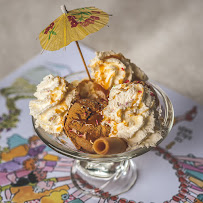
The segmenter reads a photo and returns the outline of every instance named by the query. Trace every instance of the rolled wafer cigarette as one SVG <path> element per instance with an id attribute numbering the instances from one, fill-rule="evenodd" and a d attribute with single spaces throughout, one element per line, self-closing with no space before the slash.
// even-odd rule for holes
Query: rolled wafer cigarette
<path id="1" fill-rule="evenodd" d="M 126 151 L 127 145 L 127 144 L 123 139 L 115 137 L 102 137 L 104 138 L 100 138 L 96 139 L 93 145 L 93 147 L 94 151 L 98 154 L 105 155 L 116 154 L 121 153 Z"/>

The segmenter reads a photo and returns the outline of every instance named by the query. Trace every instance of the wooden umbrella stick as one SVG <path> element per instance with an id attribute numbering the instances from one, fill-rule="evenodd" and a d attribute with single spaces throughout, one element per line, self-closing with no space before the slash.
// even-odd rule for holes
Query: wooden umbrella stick
<path id="1" fill-rule="evenodd" d="M 92 80 L 87 67 L 85 61 L 81 50 L 79 45 L 78 41 L 75 41 L 78 49 L 81 57 L 86 70 L 87 74 L 89 78 L 89 80 Z M 61 8 L 62 12 L 66 14 L 68 13 L 68 12 L 65 5 L 62 5 Z"/>
<path id="2" fill-rule="evenodd" d="M 92 80 L 89 72 L 87 67 L 82 53 L 79 45 L 78 41 L 75 41 L 78 49 L 81 57 L 86 70 L 87 74 L 89 78 L 89 80 Z"/>

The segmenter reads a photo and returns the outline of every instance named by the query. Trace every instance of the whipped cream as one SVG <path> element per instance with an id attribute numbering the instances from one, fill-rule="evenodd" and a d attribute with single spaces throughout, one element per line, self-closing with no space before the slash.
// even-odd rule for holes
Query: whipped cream
<path id="1" fill-rule="evenodd" d="M 65 117 L 70 107 L 76 96 L 76 91 L 73 85 L 69 83 L 63 78 L 59 77 L 60 76 L 54 77 L 53 75 L 49 75 L 45 77 L 44 77 L 42 82 L 37 86 L 37 90 L 35 94 L 33 95 L 38 99 L 30 101 L 29 106 L 30 110 L 30 114 L 36 119 L 36 127 L 41 127 L 46 131 L 49 133 L 53 133 L 60 134 L 63 130 Z"/>
<path id="2" fill-rule="evenodd" d="M 90 61 L 89 67 L 91 68 L 93 78 L 95 78 L 95 81 L 106 89 L 109 89 L 115 85 L 116 85 L 137 80 L 141 80 L 146 81 L 148 78 L 146 74 L 139 68 L 134 64 L 130 62 L 130 60 L 126 58 L 120 53 L 116 53 L 113 51 L 108 51 L 104 52 L 96 52 L 96 57 Z"/>
<path id="3" fill-rule="evenodd" d="M 140 83 L 136 83 L 120 84 L 115 86 L 110 90 L 109 99 L 108 105 L 104 108 L 103 113 L 104 118 L 102 122 L 103 125 L 109 125 L 111 128 L 110 136 L 113 136 L 125 139 L 127 141 L 129 150 L 134 149 L 140 147 L 146 147 L 155 146 L 158 141 L 162 138 L 160 129 L 161 127 L 161 123 L 159 117 L 159 113 L 157 109 L 157 98 L 155 94 L 152 89 L 142 82 Z"/>

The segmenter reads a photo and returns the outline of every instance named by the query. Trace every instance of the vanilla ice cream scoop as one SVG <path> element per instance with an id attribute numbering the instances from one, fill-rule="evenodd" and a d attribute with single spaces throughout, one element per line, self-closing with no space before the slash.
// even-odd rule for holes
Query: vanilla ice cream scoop
<path id="1" fill-rule="evenodd" d="M 137 80 L 141 80 L 146 81 L 148 78 L 146 74 L 139 68 L 134 64 L 130 62 L 130 60 L 126 58 L 120 53 L 116 53 L 112 51 L 107 51 L 105 52 L 96 52 L 96 57 L 90 61 L 89 67 L 90 67 L 92 71 L 92 75 L 96 82 L 102 86 L 106 89 L 110 89 L 113 85 L 116 85 Z"/>
<path id="2" fill-rule="evenodd" d="M 161 121 L 159 116 L 159 112 L 157 108 L 158 104 L 158 100 L 154 91 L 151 87 L 142 82 L 137 83 L 133 82 L 132 83 L 120 84 L 115 86 L 110 90 L 109 99 L 108 105 L 104 108 L 103 113 L 104 118 L 102 124 L 110 125 L 111 129 L 110 136 L 117 137 L 125 139 L 128 144 L 128 150 L 134 149 L 140 147 L 144 147 L 155 146 L 158 141 L 162 138 L 161 133 Z"/>
<path id="3" fill-rule="evenodd" d="M 54 133 L 59 134 L 63 131 L 64 121 L 66 115 L 70 107 L 76 96 L 76 90 L 73 85 L 69 83 L 63 78 L 59 77 L 60 76 L 54 77 L 53 75 L 49 75 L 45 77 L 44 77 L 42 82 L 37 86 L 37 90 L 35 94 L 33 95 L 38 99 L 30 101 L 29 106 L 30 110 L 30 114 L 36 119 L 36 127 L 40 126 L 41 127 L 46 131 L 49 133 Z"/>

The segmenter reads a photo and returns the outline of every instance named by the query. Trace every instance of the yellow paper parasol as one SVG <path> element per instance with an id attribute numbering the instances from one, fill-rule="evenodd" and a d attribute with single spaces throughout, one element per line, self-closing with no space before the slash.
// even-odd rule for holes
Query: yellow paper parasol
<path id="1" fill-rule="evenodd" d="M 88 7 L 76 9 L 69 11 L 67 11 L 65 5 L 61 6 L 61 7 L 63 14 L 55 20 L 46 28 L 39 34 L 39 38 L 41 46 L 42 46 L 43 50 L 55 51 L 67 46 L 69 44 L 74 41 L 76 42 L 78 48 L 84 64 L 89 77 L 91 79 L 81 51 L 79 45 L 77 41 L 82 39 L 86 37 L 86 36 L 99 30 L 107 24 L 109 19 L 109 15 L 101 10 L 97 8 L 93 7 Z"/>

